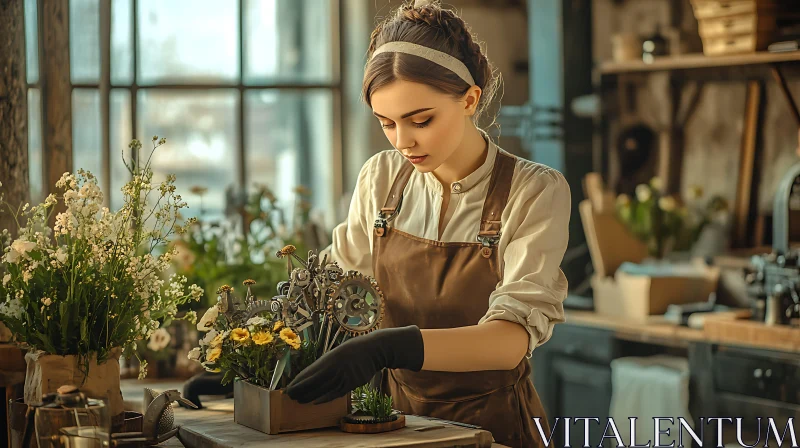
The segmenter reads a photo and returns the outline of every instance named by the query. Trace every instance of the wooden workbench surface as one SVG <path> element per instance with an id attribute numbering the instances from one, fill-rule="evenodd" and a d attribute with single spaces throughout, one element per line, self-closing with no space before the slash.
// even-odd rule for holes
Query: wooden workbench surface
<path id="1" fill-rule="evenodd" d="M 605 329 L 614 331 L 616 337 L 626 340 L 681 347 L 687 346 L 691 342 L 705 342 L 795 353 L 800 352 L 800 328 L 780 325 L 774 326 L 767 326 L 762 323 L 748 320 L 732 321 L 707 321 L 704 330 L 680 326 L 666 320 L 660 316 L 652 316 L 644 321 L 638 321 L 616 317 L 602 315 L 589 311 L 567 310 L 566 315 L 566 322 L 570 324 Z"/>
<path id="2" fill-rule="evenodd" d="M 188 448 L 216 448 L 305 447 L 309 448 L 324 447 L 415 447 L 499 447 L 500 445 L 493 444 L 491 434 L 485 430 L 471 429 L 442 423 L 415 416 L 407 416 L 407 427 L 398 430 L 381 434 L 349 434 L 333 428 L 272 435 L 268 435 L 235 423 L 233 419 L 233 399 L 208 402 L 208 407 L 198 410 L 175 409 L 176 424 L 181 426 L 178 439 Z"/>
<path id="3" fill-rule="evenodd" d="M 233 400 L 202 396 L 204 409 L 190 410 L 175 406 L 175 425 L 180 425 L 179 440 L 172 439 L 163 445 L 169 447 L 183 445 L 188 448 L 232 448 L 289 447 L 393 447 L 437 448 L 452 447 L 488 447 L 499 448 L 504 445 L 493 444 L 491 435 L 488 431 L 452 425 L 415 416 L 407 416 L 407 428 L 382 434 L 362 435 L 345 433 L 336 428 L 272 435 L 268 435 L 235 423 L 233 419 Z M 159 392 L 168 389 L 182 390 L 183 380 L 143 380 L 127 379 L 120 383 L 127 410 L 141 411 L 143 388 L 148 387 Z"/>

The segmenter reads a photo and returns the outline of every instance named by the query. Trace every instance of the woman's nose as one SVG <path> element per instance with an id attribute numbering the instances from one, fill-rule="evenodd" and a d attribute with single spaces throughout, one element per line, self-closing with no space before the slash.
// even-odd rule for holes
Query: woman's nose
<path id="1" fill-rule="evenodd" d="M 413 147 L 416 144 L 413 137 L 413 133 L 407 130 L 401 130 L 398 128 L 396 132 L 396 143 L 395 147 L 400 150 Z"/>

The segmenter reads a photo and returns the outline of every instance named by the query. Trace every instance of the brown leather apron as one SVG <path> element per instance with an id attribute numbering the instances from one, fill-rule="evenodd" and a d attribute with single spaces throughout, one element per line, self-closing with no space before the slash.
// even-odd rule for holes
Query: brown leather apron
<path id="1" fill-rule="evenodd" d="M 500 216 L 507 202 L 515 164 L 515 157 L 498 152 L 482 214 L 478 242 L 443 242 L 423 239 L 392 228 L 390 223 L 402 202 L 402 193 L 414 169 L 410 163 L 403 166 L 375 223 L 373 250 L 374 275 L 386 298 L 386 313 L 382 328 L 416 325 L 421 329 L 450 328 L 476 325 L 488 310 L 489 297 L 502 277 L 502 263 L 496 247 L 501 228 Z M 545 434 L 550 436 L 544 410 L 530 378 L 530 362 L 524 358 L 515 369 L 507 371 L 452 372 L 389 370 L 384 372 L 383 385 L 393 398 L 395 408 L 407 414 L 421 415 L 476 425 L 491 432 L 497 443 L 514 447 L 545 447 L 532 417 L 540 417 Z M 408 212 L 412 212 L 413 204 L 405 204 Z"/>

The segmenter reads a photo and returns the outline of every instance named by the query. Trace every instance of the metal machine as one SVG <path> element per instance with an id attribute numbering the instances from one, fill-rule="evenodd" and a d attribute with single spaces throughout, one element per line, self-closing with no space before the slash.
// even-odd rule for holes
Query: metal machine
<path id="1" fill-rule="evenodd" d="M 792 235 L 798 235 L 800 227 L 800 164 L 795 164 L 780 181 L 775 197 L 773 208 L 773 249 L 771 253 L 752 257 L 751 262 L 753 268 L 746 270 L 746 281 L 749 286 L 748 291 L 754 299 L 753 308 L 753 318 L 771 324 L 800 325 L 800 249 L 791 247 Z"/>

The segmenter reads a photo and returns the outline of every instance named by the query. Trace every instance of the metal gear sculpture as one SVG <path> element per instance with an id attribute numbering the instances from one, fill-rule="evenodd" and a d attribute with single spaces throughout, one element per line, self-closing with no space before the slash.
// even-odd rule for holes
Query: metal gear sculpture
<path id="1" fill-rule="evenodd" d="M 378 328 L 384 316 L 384 296 L 374 279 L 363 275 L 354 271 L 350 271 L 336 284 L 332 288 L 328 304 L 328 313 L 342 329 L 352 336 L 364 335 Z"/>

